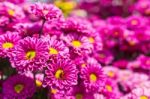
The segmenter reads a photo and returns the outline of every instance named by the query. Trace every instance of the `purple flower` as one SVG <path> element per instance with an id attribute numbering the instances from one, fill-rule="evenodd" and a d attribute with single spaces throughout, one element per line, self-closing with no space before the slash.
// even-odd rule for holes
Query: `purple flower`
<path id="1" fill-rule="evenodd" d="M 89 34 L 95 30 L 92 28 L 92 24 L 88 21 L 82 18 L 74 17 L 69 17 L 71 18 L 67 18 L 62 27 L 62 30 L 66 33 L 72 33 L 73 32 L 81 34 Z"/>
<path id="2" fill-rule="evenodd" d="M 67 96 L 67 99 L 94 99 L 94 94 L 92 93 L 87 93 L 85 90 L 84 86 L 82 85 L 78 85 L 73 87 L 71 92 L 69 93 L 71 94 Z"/>
<path id="3" fill-rule="evenodd" d="M 0 15 L 6 16 L 14 20 L 14 19 L 17 20 L 23 19 L 25 16 L 23 10 L 18 6 L 9 2 L 4 2 L 0 3 Z"/>
<path id="4" fill-rule="evenodd" d="M 108 17 L 107 21 L 109 24 L 116 25 L 124 25 L 124 21 L 125 21 L 122 17 L 116 16 L 112 17 Z"/>
<path id="5" fill-rule="evenodd" d="M 47 70 L 45 72 L 44 86 L 46 85 L 47 87 L 47 85 L 51 87 L 55 87 L 59 89 L 63 89 L 70 88 L 72 86 L 77 84 L 77 76 L 78 72 L 76 68 L 76 66 L 72 61 L 68 59 L 59 58 L 53 61 L 52 62 L 51 64 L 47 66 Z"/>
<path id="6" fill-rule="evenodd" d="M 51 21 L 54 20 L 60 20 L 58 19 L 62 18 L 62 13 L 60 9 L 55 6 L 51 4 L 38 3 L 31 5 L 31 9 L 30 9 L 32 14 L 38 15 L 37 16 L 42 18 L 43 19 Z"/>
<path id="7" fill-rule="evenodd" d="M 61 38 L 67 43 L 68 46 L 72 47 L 75 52 L 80 54 L 83 53 L 91 53 L 91 52 L 93 48 L 93 46 L 89 41 L 87 37 L 82 35 L 78 35 L 74 33 L 70 33 L 72 34 L 68 34 L 67 36 Z"/>
<path id="8" fill-rule="evenodd" d="M 98 92 L 99 88 L 103 86 L 104 85 L 105 77 L 102 70 L 101 66 L 97 64 L 92 64 L 94 65 L 91 64 L 87 66 L 86 67 L 81 69 L 81 76 L 80 74 L 82 81 L 83 79 L 83 82 L 87 92 Z"/>
<path id="9" fill-rule="evenodd" d="M 94 47 L 93 51 L 98 51 L 102 50 L 103 46 L 101 36 L 96 32 L 94 32 L 88 35 L 89 44 L 90 42 Z"/>
<path id="10" fill-rule="evenodd" d="M 111 66 L 105 66 L 104 68 L 103 66 L 104 74 L 108 76 L 106 77 L 112 78 L 110 79 L 114 79 L 118 78 L 118 74 L 117 74 L 119 71 L 119 69 L 115 67 Z"/>
<path id="11" fill-rule="evenodd" d="M 119 98 L 119 94 L 120 94 L 118 89 L 117 82 L 116 81 L 111 79 L 107 79 L 105 83 L 104 89 L 103 87 L 101 91 L 99 92 L 104 94 L 102 95 L 104 95 L 108 98 L 113 98 L 118 99 Z"/>
<path id="12" fill-rule="evenodd" d="M 5 16 L 1 16 L 0 19 L 0 26 L 4 26 L 8 24 L 9 22 L 9 18 Z"/>
<path id="13" fill-rule="evenodd" d="M 1 35 L 0 36 L 0 56 L 3 57 L 10 57 L 13 53 L 11 52 L 15 49 L 14 48 L 17 44 L 20 39 L 20 37 L 17 32 L 11 32 L 13 33 L 9 32 L 8 33 Z"/>
<path id="14" fill-rule="evenodd" d="M 139 16 L 131 16 L 127 18 L 126 23 L 127 28 L 131 29 L 135 29 L 140 28 L 146 25 L 148 21 L 145 17 Z"/>
<path id="15" fill-rule="evenodd" d="M 146 70 L 146 69 L 149 70 L 150 70 L 150 57 L 144 55 L 141 55 L 136 59 L 141 62 L 140 63 L 141 68 L 142 68 Z"/>
<path id="16" fill-rule="evenodd" d="M 48 37 L 47 44 L 48 42 L 48 50 L 49 56 L 58 55 L 65 56 L 63 57 L 67 56 L 68 53 L 69 55 L 69 50 L 66 45 L 65 45 L 63 41 L 58 40 L 56 36 L 51 36 L 53 37 Z"/>
<path id="17" fill-rule="evenodd" d="M 103 64 L 107 64 L 106 65 L 110 64 L 113 60 L 114 58 L 111 52 L 112 51 L 108 51 L 106 50 L 104 51 L 100 51 L 96 53 L 94 53 L 94 57 L 100 62 Z"/>
<path id="18" fill-rule="evenodd" d="M 7 79 L 3 84 L 3 91 L 4 99 L 17 99 L 21 98 L 19 99 L 24 99 L 32 97 L 35 91 L 35 87 L 34 80 L 25 76 L 21 75 L 14 75 L 16 76 L 12 76 Z"/>
<path id="19" fill-rule="evenodd" d="M 28 71 L 30 71 L 41 70 L 45 65 L 46 67 L 46 61 L 48 53 L 47 52 L 47 44 L 40 39 L 36 38 L 27 37 L 23 39 L 22 39 L 16 47 L 14 51 L 15 55 L 11 58 L 12 65 L 21 73 Z"/>

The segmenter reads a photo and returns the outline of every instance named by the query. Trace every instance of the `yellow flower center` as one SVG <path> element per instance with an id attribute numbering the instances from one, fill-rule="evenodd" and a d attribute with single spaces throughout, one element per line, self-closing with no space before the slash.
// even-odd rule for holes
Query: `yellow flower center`
<path id="1" fill-rule="evenodd" d="M 15 85 L 14 89 L 16 93 L 20 93 L 24 88 L 24 85 L 20 84 L 16 84 L 18 85 Z"/>
<path id="2" fill-rule="evenodd" d="M 54 55 L 58 54 L 58 51 L 56 49 L 52 48 L 49 49 L 49 54 L 53 54 Z"/>
<path id="3" fill-rule="evenodd" d="M 118 36 L 119 32 L 115 31 L 114 33 L 117 37 Z"/>
<path id="4" fill-rule="evenodd" d="M 108 91 L 111 92 L 112 92 L 112 86 L 108 85 L 105 86 Z"/>
<path id="5" fill-rule="evenodd" d="M 26 58 L 29 60 L 34 59 L 36 55 L 36 53 L 33 49 L 32 51 L 28 51 L 26 54 Z"/>
<path id="6" fill-rule="evenodd" d="M 62 69 L 58 69 L 55 74 L 55 77 L 58 79 L 62 79 L 64 74 L 63 70 Z"/>
<path id="7" fill-rule="evenodd" d="M 138 21 L 134 19 L 134 20 L 131 21 L 132 26 L 133 25 L 137 25 L 138 23 Z"/>
<path id="8" fill-rule="evenodd" d="M 144 96 L 140 96 L 140 99 L 150 99 L 148 97 L 143 95 Z"/>
<path id="9" fill-rule="evenodd" d="M 10 9 L 7 11 L 10 16 L 14 16 L 15 13 L 14 10 Z"/>
<path id="10" fill-rule="evenodd" d="M 84 68 L 85 66 L 86 68 L 86 63 L 84 63 L 80 65 Z"/>
<path id="11" fill-rule="evenodd" d="M 6 49 L 13 48 L 14 47 L 13 43 L 9 42 L 5 42 L 7 43 L 3 43 L 2 46 L 5 50 Z"/>
<path id="12" fill-rule="evenodd" d="M 95 82 L 97 80 L 97 76 L 93 73 L 91 74 L 90 75 L 90 80 L 91 82 Z"/>
<path id="13" fill-rule="evenodd" d="M 136 44 L 134 41 L 129 41 L 129 43 L 132 47 L 133 46 Z"/>
<path id="14" fill-rule="evenodd" d="M 110 77 L 114 77 L 115 75 L 116 74 L 112 71 L 110 71 L 106 74 Z"/>
<path id="15" fill-rule="evenodd" d="M 95 41 L 93 37 L 89 37 L 89 41 L 90 43 L 94 43 Z"/>
<path id="16" fill-rule="evenodd" d="M 75 97 L 77 98 L 75 99 L 83 99 L 83 95 L 79 93 L 78 94 L 77 93 Z"/>
<path id="17" fill-rule="evenodd" d="M 42 82 L 38 80 L 36 80 L 36 85 L 37 87 L 41 87 L 42 86 Z"/>
<path id="18" fill-rule="evenodd" d="M 51 89 L 51 93 L 54 94 L 58 93 L 57 92 L 57 89 Z"/>
<path id="19" fill-rule="evenodd" d="M 77 48 L 81 47 L 81 45 L 82 45 L 80 41 L 76 40 L 74 40 L 73 42 L 72 40 L 72 45 Z"/>
<path id="20" fill-rule="evenodd" d="M 99 54 L 100 59 L 101 58 L 105 58 L 105 55 L 103 54 Z"/>

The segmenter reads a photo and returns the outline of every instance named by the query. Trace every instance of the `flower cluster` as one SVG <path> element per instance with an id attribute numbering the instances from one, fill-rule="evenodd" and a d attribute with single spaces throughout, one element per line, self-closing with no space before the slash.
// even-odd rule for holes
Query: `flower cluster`
<path id="1" fill-rule="evenodd" d="M 48 3 L 40 3 L 40 2 L 31 4 L 27 3 L 23 0 L 17 2 L 17 0 L 0 1 L 0 77 L 0 99 L 26 99 L 30 98 L 37 99 L 101 99 L 150 99 L 150 75 L 149 77 L 150 69 L 150 32 L 150 22 L 148 17 L 149 13 L 149 0 L 138 0 L 137 2 L 130 0 L 82 0 L 77 4 L 74 0 L 73 2 L 65 0 L 63 1 L 55 1 L 54 4 Z M 85 15 L 79 15 L 80 8 L 84 8 Z M 109 16 L 111 15 L 121 15 L 119 16 Z M 77 9 L 73 9 L 76 5 Z M 121 17 L 123 13 L 125 17 Z M 100 19 L 99 15 L 103 16 Z M 89 10 L 92 6 L 93 8 Z"/>

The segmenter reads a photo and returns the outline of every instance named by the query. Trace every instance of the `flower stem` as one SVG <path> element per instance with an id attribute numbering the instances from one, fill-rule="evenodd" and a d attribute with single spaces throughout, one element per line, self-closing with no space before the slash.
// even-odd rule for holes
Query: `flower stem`
<path id="1" fill-rule="evenodd" d="M 40 31 L 39 32 L 39 39 L 43 33 L 43 28 L 46 21 L 47 20 L 43 19 Z"/>

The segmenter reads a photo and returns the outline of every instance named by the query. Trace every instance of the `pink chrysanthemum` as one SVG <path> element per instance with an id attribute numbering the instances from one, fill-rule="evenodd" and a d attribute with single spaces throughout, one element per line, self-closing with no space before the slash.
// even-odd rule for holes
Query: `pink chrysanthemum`
<path id="1" fill-rule="evenodd" d="M 66 35 L 68 36 L 63 37 L 63 39 L 68 45 L 69 46 L 73 48 L 74 52 L 79 53 L 77 54 L 86 53 L 91 53 L 92 49 L 93 49 L 93 45 L 90 43 L 89 42 L 89 41 L 87 37 L 82 35 L 78 35 L 74 33 L 70 34 Z"/>
<path id="2" fill-rule="evenodd" d="M 1 16 L 0 19 L 0 26 L 4 26 L 8 24 L 9 22 L 9 18 L 5 16 Z"/>
<path id="3" fill-rule="evenodd" d="M 14 20 L 15 19 L 19 20 L 24 18 L 25 16 L 22 9 L 20 7 L 9 2 L 4 2 L 0 3 L 0 15 L 6 16 Z"/>
<path id="4" fill-rule="evenodd" d="M 92 93 L 87 93 L 85 90 L 84 86 L 82 85 L 78 85 L 73 87 L 71 92 L 69 93 L 71 94 L 66 97 L 68 99 L 94 99 L 94 94 Z"/>
<path id="5" fill-rule="evenodd" d="M 11 52 L 15 49 L 14 48 L 17 44 L 20 39 L 20 37 L 17 32 L 12 32 L 14 33 L 8 32 L 10 33 L 5 33 L 7 34 L 0 35 L 0 57 L 10 57 L 13 53 Z"/>
<path id="6" fill-rule="evenodd" d="M 37 16 L 42 18 L 43 19 L 51 21 L 56 19 L 56 20 L 63 17 L 61 16 L 63 15 L 60 9 L 55 6 L 51 4 L 37 3 L 32 5 L 31 4 L 31 9 L 30 9 L 32 14 L 38 15 Z"/>
<path id="7" fill-rule="evenodd" d="M 102 50 L 104 51 L 101 51 L 94 53 L 94 57 L 101 63 L 107 65 L 111 63 L 114 59 L 113 54 L 112 52 L 107 50 Z"/>
<path id="8" fill-rule="evenodd" d="M 81 76 L 80 74 L 82 81 L 83 79 L 83 82 L 85 86 L 87 92 L 91 91 L 94 92 L 98 92 L 99 88 L 103 86 L 104 85 L 105 77 L 102 71 L 102 70 L 101 66 L 97 64 L 92 64 L 94 65 L 89 65 L 82 69 L 81 70 Z"/>
<path id="9" fill-rule="evenodd" d="M 138 87 L 140 88 L 136 88 L 132 90 L 131 95 L 131 99 L 149 99 L 150 97 L 150 93 L 149 95 L 150 91 L 150 88 L 142 87 Z"/>
<path id="10" fill-rule="evenodd" d="M 115 67 L 111 66 L 107 66 L 103 67 L 104 74 L 107 75 L 108 78 L 113 79 L 117 79 L 118 78 L 118 74 L 117 74 L 119 71 L 119 69 Z"/>
<path id="11" fill-rule="evenodd" d="M 47 85 L 51 87 L 55 87 L 59 89 L 66 89 L 71 87 L 72 86 L 77 84 L 77 76 L 78 72 L 76 68 L 76 66 L 72 61 L 68 59 L 59 58 L 57 59 L 55 60 L 57 61 L 54 61 L 48 66 L 46 71 L 45 72 L 44 86 L 48 86 Z"/>
<path id="12" fill-rule="evenodd" d="M 146 71 L 146 69 L 149 70 L 150 70 L 150 57 L 149 56 L 141 55 L 136 59 L 141 62 L 140 63 L 141 68 L 145 69 Z"/>
<path id="13" fill-rule="evenodd" d="M 41 70 L 45 65 L 46 67 L 46 61 L 47 57 L 46 57 L 48 53 L 47 52 L 47 46 L 45 42 L 44 42 L 40 39 L 28 37 L 25 38 L 19 42 L 19 43 L 16 47 L 14 51 L 15 55 L 11 59 L 12 64 L 17 70 L 21 72 L 21 71 L 23 72 L 28 71 Z"/>
<path id="14" fill-rule="evenodd" d="M 98 51 L 102 50 L 102 46 L 103 47 L 101 36 L 96 32 L 94 32 L 88 35 L 89 44 L 90 43 L 94 46 L 94 50 L 92 51 Z"/>
<path id="15" fill-rule="evenodd" d="M 103 87 L 101 91 L 99 92 L 104 94 L 102 95 L 105 95 L 108 99 L 112 98 L 117 99 L 119 98 L 119 94 L 120 94 L 118 89 L 117 82 L 116 81 L 111 79 L 107 79 L 105 83 L 104 89 Z"/>
<path id="16" fill-rule="evenodd" d="M 72 33 L 73 32 L 81 34 L 89 34 L 95 30 L 93 29 L 91 24 L 89 24 L 91 23 L 86 20 L 81 18 L 75 17 L 69 17 L 71 18 L 67 18 L 67 19 L 64 24 L 63 23 L 62 30 L 66 33 Z"/>
<path id="17" fill-rule="evenodd" d="M 13 76 L 7 79 L 3 84 L 3 95 L 4 99 L 24 99 L 31 98 L 33 95 L 35 91 L 35 87 L 34 80 L 25 76 L 21 75 L 17 75 Z"/>
<path id="18" fill-rule="evenodd" d="M 69 50 L 66 45 L 65 45 L 63 41 L 59 41 L 56 36 L 51 36 L 53 37 L 48 37 L 47 44 L 48 42 L 48 50 L 49 56 L 53 56 L 54 55 L 55 56 L 60 55 L 65 57 L 65 55 L 66 57 L 68 53 L 69 55 Z"/>

